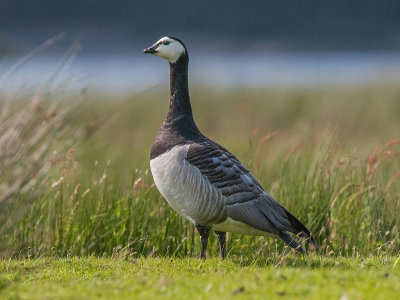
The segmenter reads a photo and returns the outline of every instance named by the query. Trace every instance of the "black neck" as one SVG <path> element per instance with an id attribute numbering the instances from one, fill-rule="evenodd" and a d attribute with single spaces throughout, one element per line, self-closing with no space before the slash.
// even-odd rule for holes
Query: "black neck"
<path id="1" fill-rule="evenodd" d="M 191 106 L 189 94 L 188 81 L 188 56 L 186 52 L 175 62 L 170 64 L 170 104 L 166 122 L 172 122 L 183 117 L 189 118 L 193 119 Z"/>
<path id="2" fill-rule="evenodd" d="M 153 159 L 164 153 L 179 144 L 184 144 L 198 139 L 203 137 L 196 125 L 193 118 L 188 87 L 188 59 L 187 52 L 174 63 L 170 63 L 170 107 L 166 118 L 158 133 L 151 150 L 150 158 Z"/>

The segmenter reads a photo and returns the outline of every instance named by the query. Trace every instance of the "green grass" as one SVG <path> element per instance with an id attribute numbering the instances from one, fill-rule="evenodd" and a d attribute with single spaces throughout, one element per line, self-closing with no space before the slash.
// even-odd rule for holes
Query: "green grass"
<path id="1" fill-rule="evenodd" d="M 239 299 L 346 299 L 392 299 L 396 299 L 400 291 L 400 268 L 392 269 L 394 258 L 379 258 L 358 259 L 310 257 L 305 259 L 288 255 L 265 259 L 261 257 L 237 259 L 229 258 L 223 261 L 217 258 L 205 260 L 186 258 L 182 259 L 170 258 L 142 258 L 130 260 L 107 258 L 49 258 L 0 261 L 0 299 L 177 299 L 220 299 L 233 297 Z"/>
<path id="2" fill-rule="evenodd" d="M 141 94 L 109 97 L 91 94 L 70 95 L 48 92 L 15 99 L 9 104 L 1 100 L 0 138 L 0 299 L 130 299 L 134 298 L 195 299 L 247 298 L 276 299 L 396 299 L 400 291 L 400 229 L 399 225 L 400 193 L 400 87 L 377 83 L 369 86 L 345 87 L 325 87 L 309 89 L 227 90 L 222 91 L 194 88 L 192 94 L 195 118 L 203 133 L 228 148 L 246 165 L 265 188 L 309 228 L 320 247 L 319 253 L 305 257 L 297 255 L 277 238 L 243 236 L 227 233 L 227 260 L 218 259 L 218 247 L 215 235 L 210 236 L 207 261 L 199 260 L 199 241 L 193 225 L 179 216 L 168 206 L 155 187 L 149 169 L 149 149 L 168 108 L 168 90 L 156 89 Z"/>
<path id="3" fill-rule="evenodd" d="M 168 109 L 168 90 L 156 89 L 138 95 L 113 97 L 82 94 L 80 103 L 76 101 L 77 96 L 65 96 L 62 101 L 55 101 L 59 94 L 34 95 L 32 105 L 23 99 L 15 99 L 3 119 L 20 131 L 7 157 L 9 162 L 7 171 L 0 174 L 1 195 L 10 190 L 14 192 L 1 204 L 0 231 L 0 255 L 8 259 L 57 255 L 63 257 L 74 255 L 117 256 L 122 258 L 147 256 L 198 257 L 199 247 L 198 236 L 191 224 L 177 215 L 166 203 L 156 189 L 148 170 L 148 154 L 153 139 Z M 230 149 L 246 165 L 265 188 L 307 226 L 320 246 L 321 254 L 336 257 L 398 256 L 400 245 L 398 216 L 400 204 L 400 122 L 400 89 L 395 86 L 377 84 L 368 86 L 304 89 L 234 90 L 222 91 L 194 88 L 192 94 L 195 118 L 203 133 Z M 266 257 L 287 251 L 280 239 L 244 236 L 229 234 L 228 239 L 228 255 L 239 257 L 260 253 Z M 218 255 L 217 239 L 212 235 L 208 252 L 211 257 Z M 29 147 L 23 147 L 31 137 L 42 137 Z M 29 116 L 24 124 L 19 123 L 21 112 Z M 22 158 L 15 161 L 15 152 Z M 14 186 L 15 182 L 21 184 L 17 190 Z M 41 135 L 44 127 L 47 134 Z"/>

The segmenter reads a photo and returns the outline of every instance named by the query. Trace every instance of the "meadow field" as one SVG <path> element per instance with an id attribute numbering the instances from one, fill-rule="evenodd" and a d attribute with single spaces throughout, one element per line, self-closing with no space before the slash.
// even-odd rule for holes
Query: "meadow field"
<path id="1" fill-rule="evenodd" d="M 84 90 L 76 93 L 48 90 L 22 95 L 2 96 L 0 122 L 0 299 L 94 299 L 98 298 L 129 299 L 133 297 L 187 298 L 216 299 L 228 294 L 237 297 L 300 299 L 392 299 L 400 290 L 400 222 L 400 86 L 382 81 L 354 86 L 334 86 L 251 89 L 211 89 L 198 86 L 192 88 L 191 97 L 195 119 L 204 134 L 229 149 L 249 168 L 265 189 L 307 226 L 320 246 L 319 252 L 304 256 L 295 253 L 274 236 L 269 238 L 227 234 L 227 260 L 220 260 L 216 236 L 211 236 L 206 261 L 198 260 L 200 247 L 198 235 L 191 223 L 178 216 L 167 204 L 155 188 L 149 169 L 149 153 L 152 142 L 167 112 L 169 99 L 167 87 L 158 87 L 138 93 L 113 95 Z"/>

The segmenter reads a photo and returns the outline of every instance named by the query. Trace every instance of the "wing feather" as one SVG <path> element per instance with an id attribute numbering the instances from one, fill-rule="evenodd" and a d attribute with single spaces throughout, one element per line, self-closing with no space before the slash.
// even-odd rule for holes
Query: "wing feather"
<path id="1" fill-rule="evenodd" d="M 266 193 L 247 168 L 231 153 L 221 146 L 209 140 L 205 140 L 200 142 L 192 144 L 189 148 L 187 155 L 186 160 L 198 168 L 211 184 L 215 186 L 225 196 L 225 200 L 228 210 L 228 216 L 251 226 L 257 229 L 274 233 L 285 231 L 297 232 L 288 218 L 287 211 L 275 200 L 270 195 Z"/>

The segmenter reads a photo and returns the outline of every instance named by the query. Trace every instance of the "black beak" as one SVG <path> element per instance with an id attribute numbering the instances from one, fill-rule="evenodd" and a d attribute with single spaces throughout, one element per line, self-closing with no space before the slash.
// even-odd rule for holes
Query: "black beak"
<path id="1" fill-rule="evenodd" d="M 155 46 L 154 45 L 148 48 L 143 50 L 143 53 L 155 54 L 157 51 Z"/>

